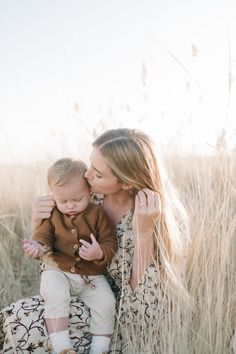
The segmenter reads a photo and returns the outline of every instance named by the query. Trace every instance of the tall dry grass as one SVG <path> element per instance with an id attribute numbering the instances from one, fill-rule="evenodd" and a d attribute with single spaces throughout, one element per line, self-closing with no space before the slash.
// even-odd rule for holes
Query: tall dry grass
<path id="1" fill-rule="evenodd" d="M 227 152 L 227 149 L 219 148 L 214 156 L 210 157 L 184 156 L 171 155 L 166 157 L 166 163 L 186 206 L 190 218 L 191 236 L 191 241 L 187 256 L 187 286 L 191 299 L 191 303 L 188 307 L 179 299 L 171 299 L 172 313 L 157 321 L 156 339 L 150 336 L 148 346 L 151 352 L 155 353 L 155 343 L 159 343 L 162 353 L 199 354 L 223 354 L 231 352 L 231 343 L 234 329 L 236 325 L 235 317 L 236 291 L 236 241 L 236 156 Z M 38 293 L 39 275 L 36 262 L 24 256 L 22 248 L 22 238 L 30 238 L 30 218 L 32 205 L 37 195 L 46 193 L 45 175 L 48 164 L 39 164 L 35 166 L 23 166 L 1 167 L 0 176 L 1 189 L 0 212 L 0 285 L 1 292 L 0 303 L 1 308 L 22 297 Z M 132 351 L 134 354 L 137 343 L 131 342 Z"/>
<path id="2" fill-rule="evenodd" d="M 176 183 L 180 188 L 190 217 L 191 241 L 187 263 L 187 279 L 189 293 L 194 302 L 192 310 L 187 313 L 186 324 L 188 328 L 188 353 L 230 353 L 232 345 L 231 341 L 236 322 L 236 314 L 235 310 L 236 300 L 236 255 L 235 251 L 236 235 L 236 155 L 228 153 L 223 144 L 218 149 L 215 157 L 198 157 L 190 156 L 183 159 L 172 157 L 169 162 Z M 178 353 L 181 353 L 180 347 Z"/>
<path id="3" fill-rule="evenodd" d="M 38 195 L 46 192 L 46 187 L 45 183 L 46 177 L 46 171 L 45 164 L 29 165 L 0 166 L 0 183 L 1 187 L 0 210 L 0 304 L 1 308 L 14 301 L 22 297 L 38 293 L 39 279 L 38 265 L 23 254 L 22 240 L 31 237 L 31 216 L 32 206 L 35 200 Z"/>

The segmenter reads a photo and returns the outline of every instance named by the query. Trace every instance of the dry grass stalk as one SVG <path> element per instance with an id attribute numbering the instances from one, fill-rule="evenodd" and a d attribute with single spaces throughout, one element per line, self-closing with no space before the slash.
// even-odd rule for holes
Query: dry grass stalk
<path id="1" fill-rule="evenodd" d="M 236 323 L 236 284 L 235 280 L 236 270 L 235 244 L 236 224 L 236 155 L 230 155 L 226 149 L 218 149 L 216 156 L 210 157 L 188 157 L 172 156 L 167 159 L 168 168 L 174 177 L 175 183 L 180 190 L 190 217 L 191 231 L 191 243 L 187 255 L 187 271 L 186 282 L 193 306 L 188 306 L 174 295 L 168 283 L 160 283 L 160 287 L 153 290 L 158 299 L 160 291 L 165 294 L 165 305 L 173 309 L 166 315 L 163 304 L 163 316 L 151 320 L 155 321 L 156 335 L 152 333 L 151 326 L 144 325 L 141 314 L 139 329 L 131 323 L 127 339 L 131 353 L 137 353 L 140 347 L 144 345 L 148 353 L 155 353 L 157 345 L 161 348 L 161 353 L 202 354 L 214 353 L 215 354 L 230 353 L 232 336 Z M 1 308 L 22 297 L 38 293 L 39 277 L 36 263 L 26 258 L 23 254 L 21 240 L 30 237 L 30 216 L 32 204 L 36 196 L 45 192 L 45 166 L 19 166 L 4 168 L 1 174 L 2 197 L 0 204 L 0 263 L 1 274 L 0 278 Z M 146 340 L 145 344 L 139 341 L 140 331 L 144 331 Z"/>

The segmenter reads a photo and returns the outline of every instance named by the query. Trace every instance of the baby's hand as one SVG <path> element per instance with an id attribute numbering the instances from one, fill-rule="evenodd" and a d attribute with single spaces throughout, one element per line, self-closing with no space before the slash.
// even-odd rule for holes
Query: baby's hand
<path id="1" fill-rule="evenodd" d="M 39 258 L 40 254 L 40 246 L 38 242 L 34 240 L 23 240 L 23 248 L 25 253 L 29 256 L 35 259 Z"/>
<path id="2" fill-rule="evenodd" d="M 103 257 L 103 251 L 93 234 L 90 234 L 91 240 L 92 240 L 92 244 L 89 243 L 84 240 L 80 239 L 80 241 L 82 245 L 79 250 L 79 253 L 80 257 L 86 260 L 90 261 L 97 260 L 101 260 Z"/>

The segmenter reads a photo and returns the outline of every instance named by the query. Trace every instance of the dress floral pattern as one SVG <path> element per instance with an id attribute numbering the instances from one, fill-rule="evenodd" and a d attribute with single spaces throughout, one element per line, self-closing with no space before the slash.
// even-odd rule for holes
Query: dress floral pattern
<path id="1" fill-rule="evenodd" d="M 117 298 L 117 311 L 116 326 L 112 341 L 111 349 L 110 353 L 120 354 L 121 353 L 136 354 L 149 353 L 158 353 L 158 339 L 151 348 L 148 341 L 152 335 L 157 336 L 155 324 L 161 317 L 163 313 L 163 308 L 155 290 L 158 286 L 159 278 L 159 273 L 155 265 L 151 264 L 146 271 L 135 290 L 130 287 L 129 282 L 134 252 L 134 236 L 132 230 L 132 214 L 129 210 L 116 226 L 116 231 L 119 247 L 116 255 L 110 264 L 107 269 L 107 278 Z M 51 344 L 47 334 L 44 319 L 44 314 L 43 299 L 39 296 L 35 296 L 30 298 L 22 299 L 1 310 L 0 315 L 0 349 L 3 353 L 36 354 L 52 353 Z M 88 353 L 91 337 L 89 330 L 90 315 L 89 310 L 80 300 L 77 296 L 72 296 L 70 307 L 69 333 L 75 349 L 78 353 Z M 92 195 L 91 201 L 101 206 L 103 203 L 103 195 Z"/>

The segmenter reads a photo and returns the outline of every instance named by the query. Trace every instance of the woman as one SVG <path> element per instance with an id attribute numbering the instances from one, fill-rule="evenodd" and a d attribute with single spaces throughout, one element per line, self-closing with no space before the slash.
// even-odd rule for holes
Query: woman
<path id="1" fill-rule="evenodd" d="M 111 285 L 117 296 L 117 311 L 116 330 L 113 338 L 112 353 L 153 353 L 164 352 L 161 333 L 163 321 L 168 321 L 168 326 L 172 325 L 170 313 L 174 307 L 169 297 L 170 291 L 176 294 L 184 294 L 181 278 L 183 262 L 183 250 L 187 235 L 186 218 L 185 213 L 172 188 L 169 180 L 162 175 L 162 169 L 157 161 L 152 144 L 148 136 L 139 131 L 130 129 L 116 129 L 107 131 L 97 138 L 93 144 L 93 150 L 91 154 L 91 165 L 85 175 L 93 191 L 91 201 L 102 205 L 116 226 L 119 248 L 118 252 L 108 268 Z M 5 342 L 5 349 L 14 350 L 25 353 L 30 349 L 32 353 L 50 353 L 50 344 L 47 340 L 43 319 L 43 305 L 40 296 L 24 300 L 10 306 L 2 311 Z M 85 353 L 89 345 L 90 338 L 89 329 L 89 314 L 83 303 L 77 303 L 77 299 L 73 297 L 71 305 L 70 331 L 74 346 L 80 353 Z M 49 217 L 54 203 L 51 197 L 41 197 L 37 202 L 33 215 L 33 226 L 38 225 L 42 219 Z M 26 322 L 29 316 L 31 321 Z"/>

